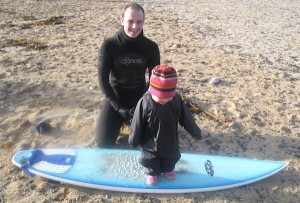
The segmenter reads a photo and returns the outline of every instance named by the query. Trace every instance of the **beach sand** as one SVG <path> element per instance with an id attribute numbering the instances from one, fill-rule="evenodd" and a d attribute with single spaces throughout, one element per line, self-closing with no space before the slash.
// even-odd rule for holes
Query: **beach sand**
<path id="1" fill-rule="evenodd" d="M 105 98 L 98 87 L 97 74 L 97 52 L 103 40 L 116 32 L 119 25 L 119 18 L 122 8 L 130 1 L 100 0 L 0 0 L 0 142 L 1 146 L 0 167 L 0 202 L 123 202 L 299 202 L 300 196 L 300 146 L 300 17 L 300 1 L 290 0 L 250 0 L 246 1 L 234 0 L 164 0 L 140 1 L 146 12 L 144 34 L 158 43 L 161 53 L 161 62 L 173 66 L 179 73 L 179 81 L 178 92 L 203 109 L 193 114 L 197 123 L 203 132 L 203 140 L 195 141 L 184 129 L 180 128 L 181 151 L 282 161 L 290 162 L 288 167 L 273 176 L 255 183 L 236 188 L 211 192 L 184 194 L 135 194 L 92 189 L 65 184 L 57 184 L 49 182 L 41 177 L 31 178 L 23 174 L 20 169 L 11 163 L 12 156 L 20 150 L 39 148 L 78 147 L 97 147 L 94 140 L 95 124 Z M 51 123 L 52 130 L 45 134 L 38 134 L 35 127 L 41 120 Z M 128 126 L 124 127 L 118 146 L 126 148 Z M 209 81 L 216 77 L 221 78 L 221 82 L 213 85 Z"/>

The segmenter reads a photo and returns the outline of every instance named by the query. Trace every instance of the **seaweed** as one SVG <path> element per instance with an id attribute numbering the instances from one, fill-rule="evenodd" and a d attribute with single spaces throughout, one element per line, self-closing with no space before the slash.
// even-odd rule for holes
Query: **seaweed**
<path id="1" fill-rule="evenodd" d="M 20 16 L 21 19 L 25 21 L 35 20 L 37 19 L 33 16 L 21 15 L 23 16 Z"/>
<path id="2" fill-rule="evenodd" d="M 23 122 L 18 126 L 17 127 L 15 130 L 15 134 L 14 138 L 10 141 L 4 142 L 1 146 L 2 149 L 6 149 L 10 148 L 10 147 L 17 138 L 19 135 L 20 131 L 24 128 L 28 127 L 33 124 L 28 120 L 23 120 L 25 121 L 21 121 Z"/>
<path id="3" fill-rule="evenodd" d="M 41 20 L 33 22 L 26 23 L 20 24 L 8 24 L 10 25 L 4 24 L 0 25 L 0 28 L 9 27 L 17 27 L 23 29 L 28 29 L 32 27 L 33 26 L 37 26 L 54 25 L 63 24 L 64 22 L 65 17 L 63 16 L 54 16 L 45 20 Z M 35 20 L 37 19 L 33 16 L 28 16 L 24 15 L 20 17 L 20 18 L 26 21 Z"/>
<path id="4" fill-rule="evenodd" d="M 63 22 L 63 18 L 64 19 L 66 18 L 63 16 L 54 16 L 47 19 L 48 20 L 43 20 L 35 22 L 30 23 L 30 25 L 41 25 L 39 26 L 48 25 L 56 25 L 65 23 Z"/>
<path id="5" fill-rule="evenodd" d="M 7 9 L 0 8 L 0 13 L 13 14 L 15 14 L 15 12 Z"/>
<path id="6" fill-rule="evenodd" d="M 6 45 L 11 46 L 20 46 L 29 48 L 35 50 L 42 50 L 47 48 L 48 46 L 38 41 L 29 41 L 25 39 L 20 39 L 16 40 L 12 39 L 8 39 L 10 40 L 7 40 Z"/>
<path id="7" fill-rule="evenodd" d="M 215 115 L 205 110 L 204 109 L 204 108 L 192 102 L 191 99 L 186 96 L 182 95 L 181 96 L 183 101 L 188 108 L 192 113 L 203 113 L 207 116 L 219 122 L 230 122 L 232 121 L 228 118 L 223 116 Z"/>

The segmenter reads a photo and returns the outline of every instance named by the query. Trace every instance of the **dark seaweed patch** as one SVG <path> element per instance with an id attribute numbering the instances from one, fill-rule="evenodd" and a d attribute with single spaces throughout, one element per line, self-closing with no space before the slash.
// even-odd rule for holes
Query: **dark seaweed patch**
<path id="1" fill-rule="evenodd" d="M 24 39 L 18 39 L 16 40 L 14 39 L 10 39 L 6 41 L 6 46 L 20 46 L 29 48 L 35 50 L 42 50 L 47 48 L 48 46 L 38 41 L 31 41 Z"/>

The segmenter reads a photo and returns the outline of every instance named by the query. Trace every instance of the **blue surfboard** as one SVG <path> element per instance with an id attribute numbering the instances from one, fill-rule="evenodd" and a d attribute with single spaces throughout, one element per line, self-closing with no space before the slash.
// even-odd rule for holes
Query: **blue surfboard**
<path id="1" fill-rule="evenodd" d="M 242 158 L 219 156 L 191 153 L 182 153 L 182 157 L 175 167 L 176 175 L 176 179 L 171 181 L 163 176 L 159 177 L 157 185 L 148 185 L 146 182 L 146 177 L 144 169 L 137 161 L 141 153 L 137 150 L 106 149 L 90 148 L 71 148 L 67 149 L 40 149 L 20 151 L 12 158 L 12 162 L 23 170 L 27 175 L 38 175 L 53 180 L 65 183 L 86 187 L 108 190 L 126 192 L 157 193 L 184 193 L 210 191 L 218 190 L 236 187 L 255 182 L 268 177 L 278 172 L 289 164 L 285 162 Z"/>

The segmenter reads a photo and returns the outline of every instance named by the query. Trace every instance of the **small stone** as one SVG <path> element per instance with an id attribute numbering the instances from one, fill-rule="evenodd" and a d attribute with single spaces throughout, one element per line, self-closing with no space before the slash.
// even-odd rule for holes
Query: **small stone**
<path id="1" fill-rule="evenodd" d="M 34 184 L 30 184 L 29 187 L 32 191 L 33 190 L 36 188 L 36 185 Z"/>
<path id="2" fill-rule="evenodd" d="M 214 85 L 219 83 L 223 80 L 219 77 L 215 77 L 213 78 L 208 82 L 212 85 Z"/>

